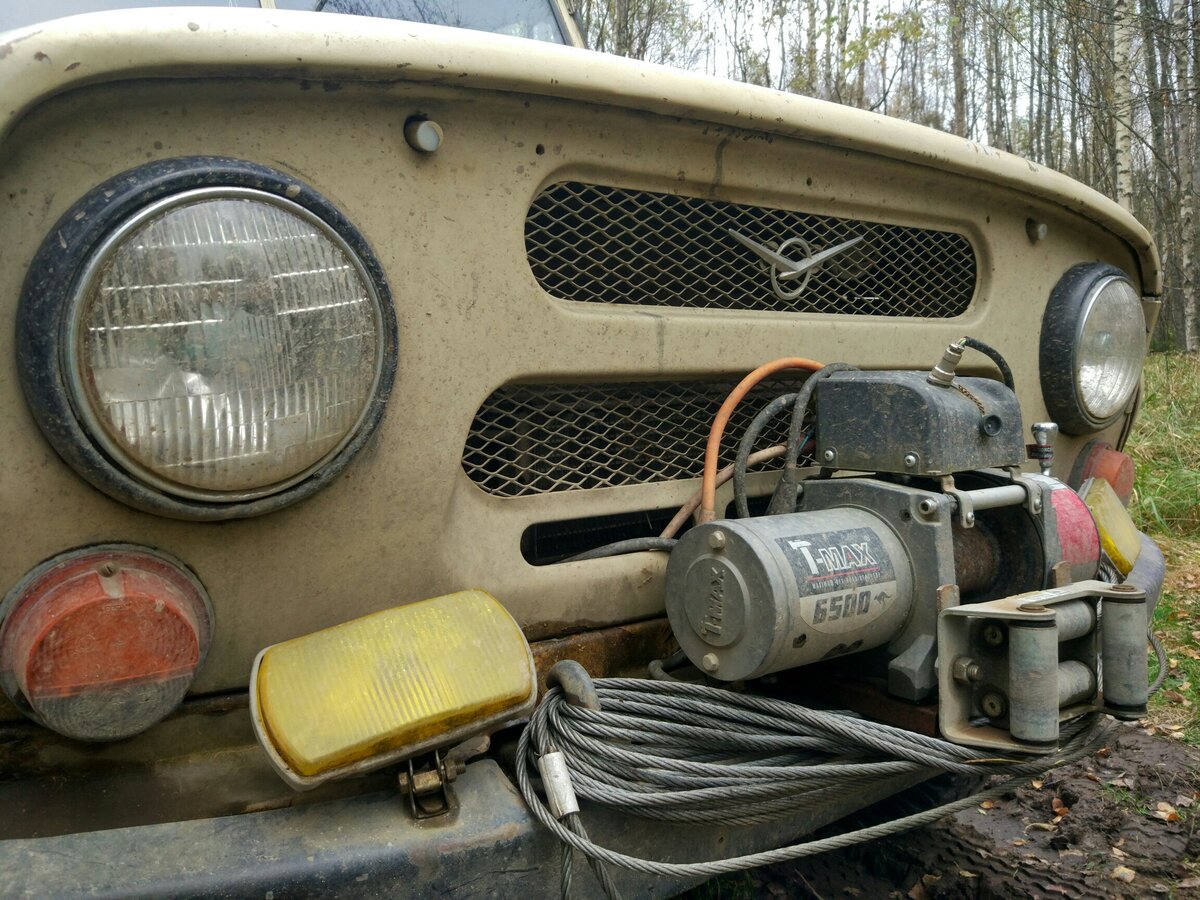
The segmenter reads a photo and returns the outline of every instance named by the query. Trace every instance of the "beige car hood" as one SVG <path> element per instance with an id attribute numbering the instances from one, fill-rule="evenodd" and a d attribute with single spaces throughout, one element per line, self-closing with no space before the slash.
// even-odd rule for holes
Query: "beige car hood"
<path id="1" fill-rule="evenodd" d="M 1058 205 L 1095 222 L 1129 244 L 1139 261 L 1143 292 L 1156 295 L 1161 289 L 1161 262 L 1150 234 L 1134 217 L 1105 196 L 1061 174 L 987 146 L 879 114 L 730 81 L 573 48 L 465 30 L 362 17 L 254 9 L 178 8 L 126 10 L 69 17 L 0 35 L 0 141 L 17 120 L 44 99 L 82 85 L 137 78 L 241 76 L 380 82 L 409 81 L 549 96 L 737 127 L 835 146 L 988 181 Z"/>

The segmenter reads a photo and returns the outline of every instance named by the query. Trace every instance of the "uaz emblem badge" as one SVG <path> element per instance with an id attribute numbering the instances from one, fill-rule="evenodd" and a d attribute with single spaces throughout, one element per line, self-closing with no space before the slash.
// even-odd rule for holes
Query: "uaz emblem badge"
<path id="1" fill-rule="evenodd" d="M 806 288 L 813 273 L 822 263 L 859 243 L 865 238 L 861 235 L 813 254 L 809 243 L 798 237 L 788 238 L 780 244 L 778 250 L 774 250 L 749 238 L 733 229 L 727 229 L 732 237 L 770 266 L 771 285 L 776 296 L 782 300 L 790 300 L 798 298 Z M 798 248 L 803 255 L 801 259 L 794 259 L 786 255 Z"/>

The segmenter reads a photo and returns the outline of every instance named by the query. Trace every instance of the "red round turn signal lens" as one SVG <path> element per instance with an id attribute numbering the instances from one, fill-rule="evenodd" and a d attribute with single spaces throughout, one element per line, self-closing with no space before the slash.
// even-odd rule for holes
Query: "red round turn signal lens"
<path id="1" fill-rule="evenodd" d="M 102 741 L 130 737 L 158 722 L 180 703 L 206 655 L 213 627 L 211 605 L 201 584 L 182 564 L 157 551 L 125 545 L 108 545 L 67 552 L 33 569 L 0 605 L 0 688 L 27 716 L 60 733 L 79 740 Z"/>

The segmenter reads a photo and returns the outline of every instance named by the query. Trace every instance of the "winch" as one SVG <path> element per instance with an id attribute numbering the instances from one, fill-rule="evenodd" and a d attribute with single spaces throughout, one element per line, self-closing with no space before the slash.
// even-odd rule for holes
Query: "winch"
<path id="1" fill-rule="evenodd" d="M 689 530 L 672 551 L 666 575 L 666 606 L 673 632 L 690 661 L 710 676 L 725 681 L 754 678 L 848 654 L 862 654 L 861 673 L 884 678 L 891 696 L 918 702 L 938 691 L 941 732 L 961 744 L 1039 749 L 1058 740 L 1059 721 L 1099 708 L 1121 719 L 1143 715 L 1147 698 L 1145 593 L 1095 580 L 1102 560 L 1098 526 L 1078 493 L 1050 475 L 1021 472 L 1027 451 L 1019 405 L 1010 383 L 955 374 L 965 348 L 979 344 L 968 339 L 951 345 L 931 372 L 861 371 L 842 365 L 828 366 L 811 376 L 792 404 L 794 426 L 812 398 L 816 415 L 802 427 L 813 435 L 815 466 L 799 467 L 794 439 L 766 515 L 704 522 Z M 1045 474 L 1052 424 L 1033 425 Z"/>

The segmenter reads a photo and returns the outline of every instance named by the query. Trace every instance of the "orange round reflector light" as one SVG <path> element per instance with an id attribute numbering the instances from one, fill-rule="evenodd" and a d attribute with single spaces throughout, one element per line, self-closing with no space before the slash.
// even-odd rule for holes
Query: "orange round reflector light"
<path id="1" fill-rule="evenodd" d="M 1108 481 L 1123 504 L 1128 507 L 1131 498 L 1135 474 L 1134 460 L 1128 455 L 1105 444 L 1098 444 L 1091 447 L 1083 463 L 1080 479 L 1081 483 L 1091 477 L 1098 477 Z"/>
<path id="2" fill-rule="evenodd" d="M 212 636 L 213 617 L 210 603 L 202 585 L 181 563 L 157 551 L 126 545 L 107 545 L 64 553 L 33 569 L 0 605 L 0 688 L 29 717 L 68 737 L 91 741 L 117 740 L 139 733 L 162 719 L 180 703 L 204 659 Z"/>

